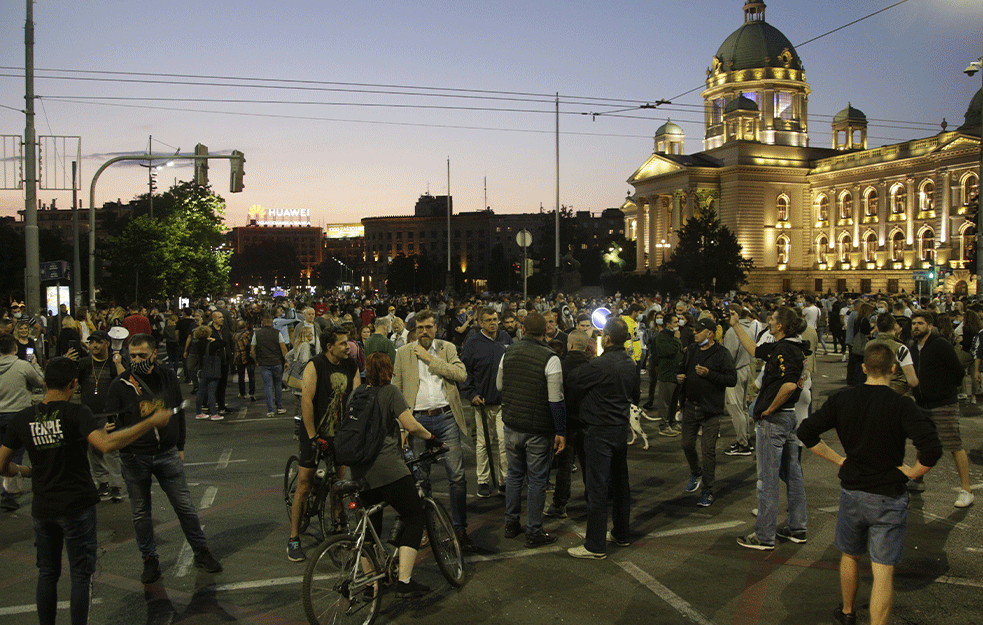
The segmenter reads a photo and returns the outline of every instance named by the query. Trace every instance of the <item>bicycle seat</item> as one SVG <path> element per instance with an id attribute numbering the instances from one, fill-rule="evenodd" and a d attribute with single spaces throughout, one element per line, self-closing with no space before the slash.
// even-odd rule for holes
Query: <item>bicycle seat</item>
<path id="1" fill-rule="evenodd" d="M 332 487 L 333 492 L 339 495 L 344 495 L 356 493 L 364 489 L 367 484 L 363 478 L 358 480 L 340 480 L 334 483 Z"/>

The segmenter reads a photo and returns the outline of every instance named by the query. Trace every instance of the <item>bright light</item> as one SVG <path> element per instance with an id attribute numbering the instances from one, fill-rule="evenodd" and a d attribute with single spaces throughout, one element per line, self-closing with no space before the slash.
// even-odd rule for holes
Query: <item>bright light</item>
<path id="1" fill-rule="evenodd" d="M 608 317 L 611 313 L 609 309 L 601 307 L 594 310 L 591 317 L 593 325 L 598 329 L 603 329 Z"/>

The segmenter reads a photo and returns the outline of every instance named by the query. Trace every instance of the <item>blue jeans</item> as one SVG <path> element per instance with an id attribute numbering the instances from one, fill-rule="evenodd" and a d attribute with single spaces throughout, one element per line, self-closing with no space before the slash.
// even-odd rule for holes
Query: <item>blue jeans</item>
<path id="1" fill-rule="evenodd" d="M 195 402 L 196 410 L 196 414 L 202 413 L 202 407 L 208 409 L 208 414 L 215 414 L 218 412 L 216 402 L 216 392 L 219 380 L 217 378 L 207 379 L 203 377 L 199 374 L 199 387 Z"/>
<path id="2" fill-rule="evenodd" d="M 584 442 L 587 461 L 588 516 L 585 544 L 585 548 L 594 553 L 606 553 L 606 540 L 609 484 L 613 498 L 613 534 L 619 539 L 626 540 L 628 536 L 630 512 L 630 491 L 627 461 L 627 443 L 629 428 L 627 424 L 623 426 L 588 426 Z"/>
<path id="3" fill-rule="evenodd" d="M 506 484 L 505 520 L 507 524 L 519 523 L 521 508 L 521 494 L 524 478 L 528 478 L 526 535 L 532 536 L 543 532 L 542 523 L 548 479 L 552 462 L 554 437 L 517 431 L 505 425 L 504 429 L 505 447 L 508 464 Z"/>
<path id="4" fill-rule="evenodd" d="M 702 489 L 712 491 L 715 477 L 716 455 L 716 448 L 720 423 L 720 414 L 704 414 L 694 402 L 687 401 L 683 408 L 681 444 L 692 475 L 702 476 Z M 702 426 L 702 433 L 701 438 L 702 466 L 696 448 L 698 433 Z"/>
<path id="5" fill-rule="evenodd" d="M 9 413 L 0 413 L 0 442 L 5 438 L 6 432 L 12 418 L 18 412 L 13 412 Z M 22 464 L 25 451 L 23 447 L 16 450 L 9 461 L 18 464 Z"/>
<path id="6" fill-rule="evenodd" d="M 263 381 L 264 390 L 267 412 L 274 412 L 276 408 L 282 407 L 282 383 L 283 365 L 268 366 L 259 365 L 258 368 Z"/>
<path id="7" fill-rule="evenodd" d="M 756 421 L 756 453 L 758 473 L 757 487 L 758 511 L 755 533 L 760 542 L 771 545 L 775 543 L 780 492 L 779 480 L 785 481 L 788 503 L 788 527 L 793 531 L 805 531 L 807 527 L 807 517 L 806 496 L 803 476 L 799 459 L 799 444 L 796 434 L 796 419 L 793 409 L 776 411 L 773 415 Z"/>
<path id="8" fill-rule="evenodd" d="M 130 499 L 135 535 L 139 550 L 144 557 L 157 557 L 153 526 L 151 494 L 152 477 L 156 477 L 158 484 L 164 492 L 177 516 L 187 541 L 196 555 L 207 548 L 207 542 L 187 485 L 182 462 L 176 449 L 154 455 L 142 455 L 127 453 L 120 454 L 123 475 Z"/>
<path id="9" fill-rule="evenodd" d="M 452 413 L 449 409 L 443 413 L 435 416 L 421 415 L 414 416 L 418 422 L 439 439 L 449 449 L 448 453 L 442 455 L 440 462 L 444 467 L 449 484 L 450 508 L 452 522 L 456 530 L 461 531 L 465 530 L 467 525 L 466 499 L 467 495 L 466 478 L 463 465 L 463 456 L 459 428 Z M 428 494 L 429 492 L 430 467 L 420 465 Z M 414 438 L 414 450 L 418 454 L 424 450 L 425 442 Z"/>
<path id="10" fill-rule="evenodd" d="M 95 570 L 97 546 L 96 523 L 97 519 L 95 505 L 75 513 L 54 519 L 33 519 L 39 573 L 36 592 L 36 603 L 40 625 L 54 625 L 57 611 L 57 584 L 61 571 L 62 546 L 65 546 L 68 556 L 71 581 L 70 612 L 72 625 L 85 625 L 88 621 L 90 602 L 91 579 Z"/>

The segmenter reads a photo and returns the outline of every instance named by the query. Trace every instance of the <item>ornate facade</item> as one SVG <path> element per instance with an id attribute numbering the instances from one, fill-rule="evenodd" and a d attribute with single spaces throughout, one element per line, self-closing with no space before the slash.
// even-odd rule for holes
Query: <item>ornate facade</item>
<path id="1" fill-rule="evenodd" d="M 914 270 L 946 269 L 945 291 L 975 291 L 975 278 L 964 269 L 964 259 L 975 244 L 975 227 L 964 218 L 967 204 L 979 189 L 980 93 L 975 96 L 959 129 L 902 143 L 867 150 L 867 121 L 863 112 L 849 105 L 834 117 L 831 148 L 809 147 L 807 106 L 810 89 L 801 60 L 786 36 L 765 21 L 765 4 L 758 0 L 746 0 L 744 24 L 724 41 L 711 61 L 706 80 L 704 152 L 686 155 L 682 130 L 670 121 L 656 132 L 654 152 L 628 180 L 636 191 L 624 203 L 627 236 L 638 242 L 637 271 L 655 270 L 668 258 L 682 224 L 705 208 L 713 208 L 756 264 L 746 289 L 760 293 L 795 290 L 822 291 L 896 292 L 915 289 Z"/>

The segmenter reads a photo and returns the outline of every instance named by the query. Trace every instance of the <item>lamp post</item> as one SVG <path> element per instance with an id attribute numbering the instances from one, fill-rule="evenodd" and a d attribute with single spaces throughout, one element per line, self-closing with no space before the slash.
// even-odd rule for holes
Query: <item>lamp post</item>
<path id="1" fill-rule="evenodd" d="M 977 288 L 977 295 L 983 294 L 983 207 L 981 207 L 983 196 L 980 191 L 983 190 L 983 106 L 981 106 L 981 111 L 980 128 L 981 134 L 979 172 L 977 179 L 977 210 L 976 241 L 977 251 L 976 262 L 977 280 L 976 284 Z M 964 71 L 968 76 L 972 77 L 983 68 L 983 55 L 980 58 L 968 65 Z"/>

